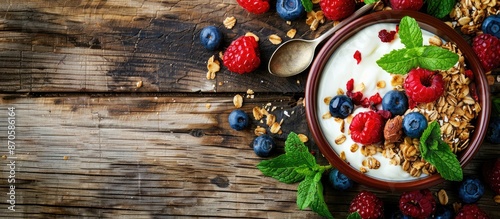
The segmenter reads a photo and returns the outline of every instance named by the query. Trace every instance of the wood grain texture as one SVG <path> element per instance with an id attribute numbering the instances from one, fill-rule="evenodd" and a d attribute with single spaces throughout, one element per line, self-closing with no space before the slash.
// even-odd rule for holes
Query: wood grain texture
<path id="1" fill-rule="evenodd" d="M 238 91 L 245 91 L 241 84 L 266 92 L 296 92 L 303 91 L 306 74 L 287 79 L 271 76 L 267 71 L 267 62 L 271 54 L 277 46 L 270 43 L 266 38 L 272 34 L 277 34 L 287 41 L 286 32 L 293 27 L 298 30 L 297 37 L 312 38 L 321 31 L 311 32 L 305 22 L 295 22 L 290 26 L 273 11 L 262 15 L 253 15 L 246 12 L 233 1 L 188 1 L 170 0 L 166 1 L 154 0 L 139 1 L 103 0 L 62 0 L 58 1 L 38 0 L 28 0 L 21 3 L 11 1 L 0 5 L 0 71 L 6 72 L 0 76 L 0 87 L 2 91 L 30 92 L 104 91 L 127 92 L 174 91 L 178 92 L 207 91 L 231 92 Z M 254 73 L 241 76 L 229 72 L 223 67 L 215 80 L 206 80 L 206 63 L 210 56 L 217 55 L 233 40 L 248 32 L 253 32 L 261 38 L 260 45 L 263 65 Z M 199 33 L 204 26 L 216 25 L 223 31 L 224 41 L 219 51 L 206 51 L 199 41 Z M 237 25 L 230 31 L 223 26 L 222 21 L 229 16 L 237 17 Z M 136 81 L 144 81 L 144 86 L 138 90 L 136 86 Z M 231 82 L 223 86 L 218 85 L 225 82 Z M 299 80 L 303 83 L 290 83 Z"/>
<path id="2" fill-rule="evenodd" d="M 7 211 L 8 203 L 0 202 L 0 215 L 7 215 L 11 218 L 49 218 L 56 217 L 159 218 L 215 217 L 226 218 L 318 218 L 312 211 L 299 211 L 295 203 L 297 184 L 288 185 L 262 175 L 255 165 L 263 159 L 256 156 L 250 146 L 254 137 L 253 130 L 257 125 L 267 127 L 260 121 L 252 121 L 251 127 L 243 131 L 231 130 L 226 120 L 230 111 L 234 109 L 231 97 L 126 96 L 114 95 L 105 96 L 63 95 L 55 97 L 26 98 L 21 96 L 2 95 L 0 121 L 7 121 L 7 107 L 16 107 L 16 195 L 17 207 L 15 213 Z M 251 114 L 251 109 L 255 106 L 265 107 L 268 103 L 277 108 L 272 113 L 283 120 L 283 135 L 275 135 L 281 151 L 284 144 L 284 136 L 291 131 L 311 136 L 305 124 L 304 107 L 290 96 L 264 96 L 245 100 L 243 110 Z M 338 218 L 345 218 L 349 203 L 359 190 L 368 188 L 358 185 L 353 189 L 343 193 L 326 186 L 325 197 L 331 211 Z M 478 173 L 481 162 L 500 155 L 496 145 L 484 144 L 477 156 L 465 171 L 469 175 Z M 494 218 L 500 216 L 492 199 L 492 191 L 488 190 L 478 204 Z M 450 202 L 458 201 L 454 183 L 447 182 L 430 189 L 434 191 L 444 187 L 450 195 Z M 399 193 L 375 191 L 389 205 L 398 200 Z M 7 186 L 8 166 L 1 165 L 0 184 L 4 195 Z M 316 153 L 319 163 L 327 164 L 312 141 L 305 143 Z M 7 126 L 2 122 L 0 133 L 6 133 Z M 7 135 L 1 134 L 0 141 L 7 142 Z M 0 147 L 0 153 L 7 154 L 7 147 Z M 8 163 L 10 159 L 4 157 L 2 163 Z"/>

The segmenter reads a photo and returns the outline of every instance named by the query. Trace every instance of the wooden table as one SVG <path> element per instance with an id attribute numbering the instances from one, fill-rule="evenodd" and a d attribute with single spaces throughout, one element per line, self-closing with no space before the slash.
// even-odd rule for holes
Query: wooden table
<path id="1" fill-rule="evenodd" d="M 232 101 L 234 95 L 239 94 L 245 98 L 242 109 L 250 114 L 254 106 L 276 108 L 272 113 L 285 120 L 282 126 L 283 134 L 274 136 L 281 148 L 287 133 L 292 131 L 310 136 L 305 119 L 305 111 L 302 103 L 307 74 L 286 78 L 271 77 L 266 68 L 270 55 L 276 47 L 266 39 L 274 33 L 287 40 L 286 33 L 290 28 L 297 28 L 296 38 L 314 38 L 330 26 L 330 22 L 312 32 L 303 20 L 286 24 L 273 10 L 263 15 L 253 15 L 246 12 L 232 0 L 203 1 L 199 0 L 27 0 L 19 1 L 5 0 L 0 5 L 0 106 L 1 175 L 0 216 L 7 218 L 105 217 L 116 218 L 184 218 L 198 217 L 223 218 L 319 218 L 313 211 L 298 211 L 296 204 L 296 184 L 288 185 L 265 176 L 254 166 L 263 159 L 256 156 L 250 146 L 254 136 L 253 129 L 262 123 L 254 120 L 249 130 L 235 131 L 228 126 L 227 115 L 235 108 Z M 219 51 L 209 52 L 200 45 L 199 30 L 208 25 L 216 25 L 224 32 L 224 48 L 230 41 L 250 31 L 259 36 L 263 65 L 251 74 L 237 75 L 222 68 L 213 81 L 206 78 L 206 63 L 210 56 L 218 55 Z M 365 186 L 357 185 L 347 192 L 338 192 L 326 185 L 325 199 L 335 218 L 345 217 L 350 201 Z M 465 170 L 466 175 L 477 175 L 483 161 L 500 155 L 497 145 L 484 143 L 476 158 Z M 493 218 L 500 218 L 499 206 L 493 202 L 490 189 L 478 203 Z M 450 203 L 458 201 L 455 184 L 448 182 L 430 189 L 434 192 L 442 188 L 448 191 Z M 400 193 L 372 190 L 389 206 L 396 203 Z M 237 20 L 236 26 L 229 30 L 222 25 L 223 19 L 233 15 Z M 319 161 L 325 163 L 313 141 L 305 143 L 315 152 Z M 7 135 L 9 117 L 15 121 L 15 134 Z M 15 191 L 15 211 L 11 211 L 8 200 Z M 15 142 L 15 148 L 8 148 L 9 137 Z M 248 88 L 256 93 L 247 97 Z M 12 110 L 16 116 L 8 115 Z"/>

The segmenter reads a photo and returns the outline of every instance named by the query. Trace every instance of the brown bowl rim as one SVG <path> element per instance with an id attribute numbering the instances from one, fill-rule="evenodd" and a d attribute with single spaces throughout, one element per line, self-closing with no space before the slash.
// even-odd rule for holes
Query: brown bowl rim
<path id="1" fill-rule="evenodd" d="M 478 58 L 470 46 L 461 35 L 442 21 L 429 15 L 415 11 L 401 10 L 399 11 L 393 10 L 387 11 L 375 12 L 359 18 L 348 24 L 336 32 L 324 45 L 318 53 L 310 69 L 306 84 L 306 102 L 305 100 L 307 122 L 316 144 L 324 156 L 333 166 L 353 180 L 359 183 L 373 188 L 390 191 L 400 191 L 417 190 L 434 186 L 445 181 L 438 173 L 418 180 L 404 181 L 384 181 L 361 173 L 339 158 L 339 157 L 326 140 L 319 128 L 318 119 L 316 115 L 316 85 L 318 84 L 323 68 L 332 54 L 339 45 L 359 30 L 370 25 L 382 22 L 397 23 L 405 16 L 415 17 L 421 28 L 431 32 L 439 36 L 447 41 L 455 42 L 463 54 L 469 69 L 473 70 L 475 78 L 476 89 L 480 104 L 482 108 L 480 113 L 476 119 L 476 128 L 471 139 L 473 139 L 467 149 L 459 154 L 459 160 L 462 168 L 466 166 L 478 151 L 486 134 L 487 126 L 490 114 L 490 98 L 489 87 L 482 67 Z"/>

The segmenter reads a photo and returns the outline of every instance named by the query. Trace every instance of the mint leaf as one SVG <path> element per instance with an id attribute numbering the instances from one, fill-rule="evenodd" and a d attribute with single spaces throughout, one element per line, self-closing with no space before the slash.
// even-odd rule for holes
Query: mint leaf
<path id="1" fill-rule="evenodd" d="M 418 65 L 418 56 L 415 56 L 415 51 L 407 49 L 400 49 L 398 50 L 393 50 L 389 53 L 384 55 L 378 60 L 376 62 L 379 66 L 387 72 L 393 74 L 405 74 Z"/>
<path id="2" fill-rule="evenodd" d="M 315 212 L 322 216 L 333 219 L 333 217 L 329 211 L 327 206 L 324 200 L 323 191 L 323 186 L 321 182 L 321 178 L 324 171 L 319 171 L 314 175 L 310 175 L 305 178 L 299 185 L 297 191 L 297 204 L 300 210 L 304 210 L 308 207 Z"/>
<path id="3" fill-rule="evenodd" d="M 439 124 L 435 121 L 432 121 L 424 131 L 420 139 L 420 149 L 422 157 L 428 162 L 434 166 L 444 179 L 452 181 L 461 181 L 463 178 L 463 172 L 459 162 L 455 154 L 451 150 L 448 144 L 444 142 L 441 138 L 441 132 Z"/>
<path id="4" fill-rule="evenodd" d="M 301 162 L 292 163 L 290 158 L 289 160 L 285 155 L 281 155 L 273 159 L 261 161 L 256 167 L 265 175 L 276 179 L 281 182 L 289 184 L 293 183 L 298 182 L 304 179 L 306 175 L 302 173 L 296 171 L 296 169 L 303 168 L 306 166 L 300 163 Z"/>
<path id="5" fill-rule="evenodd" d="M 428 157 L 424 159 L 436 167 L 436 169 L 441 175 L 444 179 L 452 181 L 461 181 L 463 178 L 463 172 L 459 162 L 455 155 L 449 150 L 448 152 L 442 151 L 433 151 L 433 153 L 430 153 Z"/>
<path id="6" fill-rule="evenodd" d="M 428 0 L 430 1 L 426 1 L 427 7 L 427 13 L 438 18 L 443 18 L 450 13 L 456 3 L 456 0 Z"/>
<path id="7" fill-rule="evenodd" d="M 358 214 L 360 213 L 356 211 L 348 215 L 347 219 L 362 219 L 360 214 Z"/>
<path id="8" fill-rule="evenodd" d="M 324 217 L 331 219 L 333 219 L 333 215 L 330 212 L 326 203 L 324 199 L 323 192 L 323 185 L 320 183 L 322 182 L 317 182 L 317 192 L 316 197 L 313 201 L 309 207 L 315 212 Z"/>
<path id="9" fill-rule="evenodd" d="M 313 4 L 311 0 L 301 0 L 301 2 L 306 12 L 308 12 L 312 11 L 313 7 Z"/>
<path id="10" fill-rule="evenodd" d="M 316 162 L 315 158 L 304 144 L 299 138 L 297 134 L 293 132 L 289 134 L 285 143 L 285 153 L 275 158 L 268 160 L 263 160 L 256 166 L 264 175 L 272 177 L 281 182 L 288 183 L 288 184 L 298 182 L 304 179 L 308 175 L 314 174 L 313 169 L 320 167 Z"/>
<path id="11" fill-rule="evenodd" d="M 272 177 L 284 183 L 293 183 L 301 181 L 298 186 L 297 193 L 297 206 L 302 210 L 308 207 L 315 212 L 322 216 L 333 219 L 333 217 L 329 211 L 323 196 L 323 186 L 321 182 L 322 173 L 332 167 L 330 165 L 324 166 L 317 164 L 314 156 L 310 153 L 308 149 L 300 139 L 296 133 L 291 132 L 288 136 L 285 142 L 285 153 L 273 159 L 261 161 L 257 166 L 257 167 L 264 175 Z"/>
<path id="12" fill-rule="evenodd" d="M 416 20 L 415 19 L 408 16 L 406 16 L 401 19 L 398 32 L 402 43 L 406 46 L 405 47 L 409 49 L 423 46 L 423 41 L 422 32 Z"/>
<path id="13" fill-rule="evenodd" d="M 379 0 L 364 0 L 365 5 L 366 4 L 370 4 L 375 3 Z"/>
<path id="14" fill-rule="evenodd" d="M 418 62 L 420 67 L 434 71 L 435 70 L 446 70 L 451 68 L 458 62 L 459 56 L 455 53 L 443 48 L 435 46 L 425 46 L 423 52 L 418 58 Z"/>
<path id="15" fill-rule="evenodd" d="M 491 115 L 499 115 L 500 113 L 500 97 L 496 96 L 494 96 L 493 95 L 492 100 L 493 105 Z"/>
<path id="16" fill-rule="evenodd" d="M 316 174 L 307 176 L 303 181 L 299 183 L 297 190 L 297 204 L 300 210 L 304 210 L 306 208 L 310 206 L 310 205 L 316 197 L 318 188 L 318 182 L 320 181 L 322 172 L 317 172 Z"/>

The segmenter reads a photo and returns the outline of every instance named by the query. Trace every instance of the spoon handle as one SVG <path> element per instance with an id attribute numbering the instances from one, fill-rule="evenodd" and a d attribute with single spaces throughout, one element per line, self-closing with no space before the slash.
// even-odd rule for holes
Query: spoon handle
<path id="1" fill-rule="evenodd" d="M 316 44 L 318 44 L 326 39 L 336 32 L 336 31 L 344 26 L 348 23 L 359 17 L 367 12 L 373 8 L 373 3 L 369 4 L 366 4 L 356 11 L 351 15 L 340 22 L 332 28 L 327 31 L 322 35 L 315 40 Z"/>

